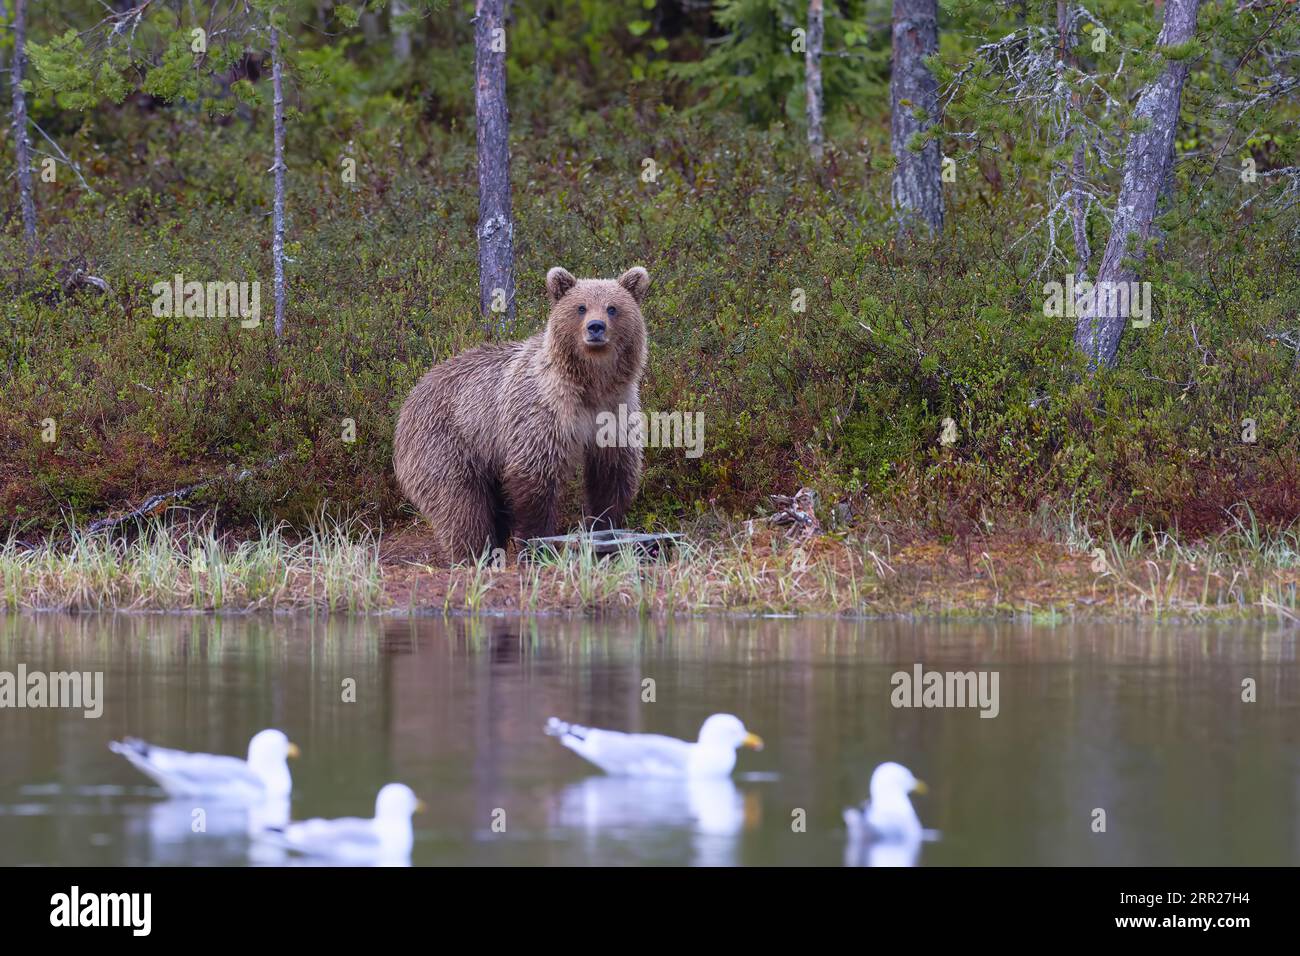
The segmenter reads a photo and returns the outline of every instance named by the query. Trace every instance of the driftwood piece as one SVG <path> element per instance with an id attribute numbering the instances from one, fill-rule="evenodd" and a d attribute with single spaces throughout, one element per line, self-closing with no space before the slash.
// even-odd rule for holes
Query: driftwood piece
<path id="1" fill-rule="evenodd" d="M 112 290 L 106 280 L 90 273 L 88 265 L 84 255 L 77 255 L 65 262 L 59 269 L 55 277 L 56 285 L 43 293 L 41 297 L 46 303 L 53 304 L 87 289 L 92 289 L 101 294 L 111 294 Z"/>
<path id="2" fill-rule="evenodd" d="M 800 489 L 794 496 L 768 495 L 780 509 L 766 518 L 769 523 L 804 537 L 812 537 L 822 533 L 822 528 L 815 514 L 817 495 L 813 489 L 805 487 Z"/>
<path id="3" fill-rule="evenodd" d="M 683 535 L 671 533 L 643 533 L 622 529 L 614 529 L 574 534 L 542 537 L 525 540 L 520 555 L 558 554 L 562 551 L 576 551 L 588 545 L 594 553 L 603 556 L 616 554 L 625 549 L 643 558 L 657 558 L 660 554 L 672 548 Z"/>

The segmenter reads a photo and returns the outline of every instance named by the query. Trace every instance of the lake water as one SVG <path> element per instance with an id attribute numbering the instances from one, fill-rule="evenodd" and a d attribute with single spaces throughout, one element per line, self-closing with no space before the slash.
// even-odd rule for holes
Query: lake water
<path id="1" fill-rule="evenodd" d="M 841 808 L 864 799 L 873 766 L 888 759 L 903 762 L 930 786 L 914 803 L 924 825 L 942 834 L 919 849 L 919 864 L 1295 864 L 1300 861 L 1300 632 L 1259 626 L 1103 625 L 1042 627 L 1025 624 L 718 619 L 659 622 L 610 620 L 0 615 L 0 671 L 103 671 L 103 714 L 96 720 L 69 709 L 0 709 L 0 864 L 241 864 L 279 861 L 251 848 L 238 822 L 209 817 L 206 832 L 192 833 L 190 803 L 170 800 L 105 745 L 129 733 L 166 746 L 242 755 L 257 729 L 281 727 L 303 752 L 294 763 L 293 817 L 371 815 L 377 787 L 394 779 L 410 784 L 429 806 L 416 820 L 415 864 L 841 864 L 865 859 L 847 847 Z M 548 715 L 601 727 L 694 737 L 705 716 L 732 711 L 767 742 L 763 752 L 741 751 L 733 780 L 692 785 L 620 781 L 603 775 L 541 732 Z M 979 709 L 892 707 L 893 675 L 919 663 L 929 670 L 998 673 L 998 716 L 981 719 Z M 1241 700 L 1246 679 L 1254 681 L 1255 703 Z"/>

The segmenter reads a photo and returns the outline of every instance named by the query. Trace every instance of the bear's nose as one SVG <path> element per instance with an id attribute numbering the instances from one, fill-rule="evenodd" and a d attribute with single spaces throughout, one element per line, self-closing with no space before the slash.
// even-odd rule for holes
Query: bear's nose
<path id="1" fill-rule="evenodd" d="M 607 327 L 605 321 L 598 319 L 594 319 L 587 322 L 585 327 L 588 340 L 599 341 L 605 337 Z"/>

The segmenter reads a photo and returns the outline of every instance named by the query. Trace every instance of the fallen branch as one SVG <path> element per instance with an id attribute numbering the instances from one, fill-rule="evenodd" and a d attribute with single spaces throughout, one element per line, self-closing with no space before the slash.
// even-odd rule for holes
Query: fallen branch
<path id="1" fill-rule="evenodd" d="M 138 506 L 125 514 L 114 518 L 102 518 L 91 523 L 86 529 L 86 533 L 93 534 L 113 528 L 125 522 L 160 515 L 174 503 L 184 500 L 196 492 L 224 480 L 224 476 L 210 478 L 184 488 L 151 496 Z M 281 462 L 288 457 L 286 453 L 277 456 L 261 465 L 241 470 L 233 479 L 236 483 L 244 481 L 258 471 L 265 469 Z"/>
<path id="2" fill-rule="evenodd" d="M 95 534 L 113 529 L 125 523 L 157 516 L 201 490 L 225 480 L 227 476 L 218 476 L 201 481 L 183 488 L 152 495 L 137 506 L 118 516 L 97 519 L 84 528 L 84 534 Z M 244 481 L 256 473 L 280 463 L 288 457 L 288 453 L 283 453 L 257 466 L 242 469 L 232 480 L 237 483 Z M 42 547 L 53 550 L 62 547 L 73 540 L 73 533 L 47 540 Z M 33 546 L 34 550 L 42 546 Z"/>

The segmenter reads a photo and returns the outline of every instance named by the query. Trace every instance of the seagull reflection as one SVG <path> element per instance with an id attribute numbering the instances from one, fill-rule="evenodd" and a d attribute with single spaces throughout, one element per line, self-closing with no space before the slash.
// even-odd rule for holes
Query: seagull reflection
<path id="1" fill-rule="evenodd" d="M 179 798 L 128 807 L 125 819 L 127 865 L 217 865 L 241 863 L 246 860 L 252 836 L 266 827 L 285 825 L 289 819 L 289 801 L 287 797 L 267 801 L 248 807 L 226 802 Z"/>
<path id="2" fill-rule="evenodd" d="M 920 837 L 884 839 L 872 839 L 851 835 L 845 844 L 844 865 L 848 867 L 915 867 L 919 861 L 920 848 L 922 841 Z"/>
<path id="3" fill-rule="evenodd" d="M 756 825 L 760 806 L 758 792 L 741 793 L 729 778 L 685 779 L 680 780 L 594 776 L 567 787 L 561 793 L 551 824 L 584 831 L 592 862 L 601 862 L 597 855 L 602 847 L 610 843 L 633 849 L 642 860 L 670 862 L 681 857 L 677 836 L 689 847 L 691 864 L 707 866 L 737 865 L 738 861 L 738 836 L 744 829 Z"/>

